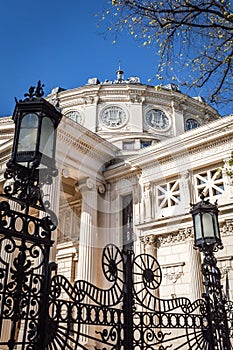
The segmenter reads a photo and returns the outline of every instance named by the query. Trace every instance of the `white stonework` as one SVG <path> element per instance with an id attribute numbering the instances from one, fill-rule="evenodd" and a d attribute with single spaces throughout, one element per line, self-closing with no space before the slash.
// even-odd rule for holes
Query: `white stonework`
<path id="1" fill-rule="evenodd" d="M 212 202 L 218 201 L 220 213 L 219 218 L 224 248 L 216 254 L 223 277 L 223 291 L 233 298 L 233 190 L 232 181 L 222 169 L 233 149 L 233 116 L 221 118 L 215 110 L 204 102 L 187 96 L 176 90 L 126 82 L 102 83 L 92 79 L 90 84 L 70 90 L 54 89 L 47 99 L 51 102 L 57 104 L 61 110 L 63 117 L 58 129 L 57 150 L 57 165 L 60 173 L 50 195 L 55 204 L 53 208 L 58 213 L 59 223 L 55 249 L 58 271 L 71 279 L 83 278 L 99 285 L 105 284 L 101 269 L 101 251 L 105 244 L 114 243 L 121 247 L 124 243 L 122 205 L 124 196 L 131 194 L 133 201 L 133 232 L 132 238 L 136 253 L 147 253 L 156 257 L 162 268 L 163 277 L 159 292 L 160 297 L 167 298 L 178 296 L 185 296 L 193 300 L 199 298 L 203 292 L 202 279 L 200 271 L 201 257 L 199 252 L 193 249 L 193 238 L 192 219 L 189 213 L 191 203 L 198 202 L 200 193 L 204 192 Z M 10 156 L 13 134 L 13 124 L 10 118 L 0 118 L 0 178 L 2 183 L 6 163 Z M 201 126 L 188 130 L 184 129 L 193 125 L 193 120 Z M 153 120 L 146 118 L 147 112 L 152 110 L 156 111 L 149 115 Z M 228 291 L 224 290 L 227 278 Z"/>

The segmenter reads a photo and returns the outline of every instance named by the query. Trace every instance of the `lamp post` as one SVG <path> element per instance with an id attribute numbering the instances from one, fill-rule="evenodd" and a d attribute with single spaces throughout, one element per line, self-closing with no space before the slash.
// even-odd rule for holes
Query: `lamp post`
<path id="1" fill-rule="evenodd" d="M 0 197 L 6 199 L 0 201 L 0 232 L 1 236 L 0 253 L 0 276 L 1 280 L 0 289 L 0 314 L 1 331 L 2 323 L 6 322 L 10 326 L 5 343 L 9 350 L 13 350 L 19 343 L 25 348 L 44 350 L 46 345 L 48 322 L 48 290 L 51 269 L 49 262 L 50 249 L 53 244 L 51 233 L 56 227 L 57 220 L 55 214 L 51 211 L 49 200 L 44 201 L 43 184 L 51 185 L 53 177 L 57 175 L 55 162 L 56 130 L 62 116 L 60 112 L 43 98 L 43 86 L 39 80 L 37 87 L 31 87 L 23 100 L 17 101 L 13 115 L 15 130 L 11 157 L 4 175 L 6 179 L 4 190 L 5 194 L 1 194 Z M 39 215 L 31 215 L 30 208 L 36 209 Z M 19 203 L 20 207 L 12 206 L 13 202 Z"/>
<path id="2" fill-rule="evenodd" d="M 15 131 L 11 158 L 7 165 L 7 169 L 5 173 L 6 179 L 14 179 L 14 183 L 4 189 L 6 194 L 11 195 L 16 195 L 18 199 L 28 206 L 35 206 L 40 209 L 49 206 L 47 202 L 42 202 L 42 185 L 52 183 L 52 177 L 57 175 L 57 170 L 55 164 L 56 134 L 56 129 L 62 117 L 61 113 L 52 105 L 43 98 L 43 86 L 39 80 L 37 87 L 30 87 L 29 92 L 25 94 L 25 100 L 16 101 L 16 104 L 13 115 L 13 119 L 15 124 Z"/>
<path id="3" fill-rule="evenodd" d="M 222 291 L 221 278 L 221 274 L 219 269 L 217 266 L 217 260 L 213 253 L 224 248 L 221 239 L 218 218 L 218 211 L 217 203 L 211 204 L 208 199 L 206 201 L 203 193 L 200 197 L 201 201 L 193 205 L 190 212 L 193 218 L 194 234 L 194 247 L 199 249 L 203 253 L 204 257 L 202 264 L 202 272 L 204 279 L 203 283 L 205 287 L 205 292 L 204 297 L 207 302 L 207 313 L 208 317 L 209 331 L 206 335 L 210 344 L 210 350 L 231 350 L 227 317 L 225 306 L 226 301 L 224 299 Z"/>

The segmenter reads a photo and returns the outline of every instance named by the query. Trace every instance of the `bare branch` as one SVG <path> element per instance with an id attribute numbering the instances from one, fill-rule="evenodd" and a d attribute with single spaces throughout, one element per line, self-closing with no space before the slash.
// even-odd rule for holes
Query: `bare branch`
<path id="1" fill-rule="evenodd" d="M 109 16 L 112 21 L 111 29 L 128 29 L 130 33 L 145 46 L 150 46 L 156 49 L 160 56 L 160 64 L 158 68 L 159 75 L 163 74 L 165 67 L 167 67 L 166 73 L 167 75 L 170 68 L 182 71 L 190 69 L 189 73 L 190 77 L 189 82 L 184 81 L 189 87 L 196 86 L 202 87 L 211 83 L 212 89 L 210 100 L 218 98 L 233 86 L 233 68 L 232 64 L 233 54 L 232 50 L 233 44 L 233 3 L 229 0 L 126 0 L 112 0 L 112 6 L 108 11 Z"/>

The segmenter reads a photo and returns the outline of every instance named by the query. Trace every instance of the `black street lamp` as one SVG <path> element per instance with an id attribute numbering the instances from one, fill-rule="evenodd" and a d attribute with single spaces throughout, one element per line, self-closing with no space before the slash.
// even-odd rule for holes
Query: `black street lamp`
<path id="1" fill-rule="evenodd" d="M 23 348 L 44 350 L 47 337 L 45 336 L 48 326 L 48 292 L 51 269 L 49 262 L 50 250 L 53 243 L 51 237 L 52 231 L 56 228 L 57 218 L 50 208 L 49 200 L 44 201 L 43 184 L 51 185 L 53 177 L 57 175 L 57 171 L 55 163 L 56 129 L 62 117 L 61 113 L 52 105 L 43 98 L 43 86 L 39 80 L 37 87 L 31 87 L 25 95 L 25 99 L 16 102 L 13 118 L 15 125 L 15 130 L 11 158 L 7 165 L 5 173 L 6 182 L 4 188 L 5 194 L 0 194 L 0 296 L 1 302 L 0 331 L 2 339 L 2 325 L 5 320 L 10 326 L 2 343 L 10 350 L 14 350 L 18 343 Z M 34 211 L 30 211 L 31 207 L 37 210 L 38 215 L 34 215 Z M 14 207 L 14 202 L 21 205 Z"/>
<path id="2" fill-rule="evenodd" d="M 218 212 L 219 212 L 218 208 L 217 203 L 213 204 L 209 202 L 209 199 L 205 200 L 205 196 L 202 194 L 200 197 L 201 201 L 194 205 L 190 212 L 193 216 L 194 234 L 194 246 L 201 250 L 209 248 L 214 249 L 222 249 L 223 247 L 220 235 L 220 232 L 218 220 Z"/>
<path id="3" fill-rule="evenodd" d="M 17 195 L 18 200 L 24 202 L 28 206 L 40 207 L 40 209 L 48 204 L 42 201 L 42 185 L 52 183 L 52 177 L 57 175 L 57 171 L 55 163 L 56 135 L 56 130 L 62 117 L 61 113 L 52 105 L 43 98 L 43 86 L 39 80 L 37 87 L 30 87 L 29 92 L 25 94 L 25 99 L 16 102 L 13 118 L 15 125 L 15 131 L 11 158 L 7 165 L 7 169 L 5 173 L 5 178 L 9 180 L 13 179 L 14 182 L 4 188 L 6 194 L 13 195 Z"/>
<path id="4" fill-rule="evenodd" d="M 204 254 L 204 258 L 202 264 L 202 272 L 204 279 L 203 283 L 205 287 L 205 294 L 202 296 L 206 299 L 207 305 L 207 313 L 209 328 L 206 338 L 208 339 L 210 346 L 209 350 L 230 350 L 231 348 L 228 324 L 226 309 L 226 301 L 222 293 L 221 276 L 220 270 L 217 266 L 217 260 L 213 253 L 224 248 L 221 239 L 218 218 L 218 208 L 217 203 L 211 204 L 207 198 L 207 201 L 202 193 L 201 197 L 201 201 L 193 205 L 190 212 L 193 218 L 194 234 L 194 247 L 199 249 Z"/>
<path id="5" fill-rule="evenodd" d="M 15 134 L 11 162 L 12 165 L 19 164 L 32 168 L 38 168 L 45 167 L 51 169 L 55 169 L 55 158 L 56 136 L 56 129 L 62 117 L 60 112 L 52 105 L 43 98 L 42 97 L 44 93 L 42 87 L 41 83 L 39 80 L 37 87 L 31 87 L 25 95 L 26 99 L 17 101 L 13 115 L 13 119 L 15 123 Z"/>

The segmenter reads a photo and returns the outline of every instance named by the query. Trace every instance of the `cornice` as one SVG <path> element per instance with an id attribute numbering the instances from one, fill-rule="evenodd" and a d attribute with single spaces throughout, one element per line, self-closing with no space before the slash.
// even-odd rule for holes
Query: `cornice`
<path id="1" fill-rule="evenodd" d="M 126 83 L 122 84 L 109 84 L 102 83 L 95 85 L 86 85 L 74 89 L 62 91 L 56 94 L 51 94 L 47 96 L 48 101 L 54 98 L 54 95 L 59 100 L 60 108 L 65 108 L 74 105 L 82 105 L 107 102 L 122 102 L 143 103 L 157 103 L 172 108 L 172 102 L 179 106 L 178 108 L 204 114 L 207 113 L 218 118 L 219 116 L 216 110 L 204 102 L 201 102 L 180 92 L 154 86 L 151 86 L 143 84 L 130 84 Z"/>
<path id="2" fill-rule="evenodd" d="M 82 198 L 80 193 L 79 192 L 75 192 L 76 195 L 73 197 L 66 199 L 60 201 L 59 211 L 61 212 L 68 207 L 70 208 L 75 207 L 81 208 L 82 204 Z"/>
<path id="3" fill-rule="evenodd" d="M 81 125 L 74 122 L 67 117 L 64 116 L 59 126 L 58 131 L 58 138 L 62 139 L 62 134 L 66 135 L 66 139 L 69 144 L 69 138 L 76 144 L 81 141 L 87 145 L 87 148 L 92 148 L 99 149 L 99 147 L 102 147 L 105 151 L 107 153 L 102 152 L 103 154 L 110 153 L 113 157 L 115 156 L 115 152 L 119 150 L 116 146 L 111 144 L 111 143 L 104 139 L 102 137 L 86 128 Z"/>
<path id="4" fill-rule="evenodd" d="M 8 140 L 13 143 L 14 131 L 13 129 L 12 132 L 1 132 L 0 135 L 1 140 Z M 2 131 L 1 129 L 0 131 Z"/>
<path id="5" fill-rule="evenodd" d="M 198 156 L 199 158 L 203 158 L 203 152 L 208 153 L 212 150 L 216 154 L 216 148 L 221 148 L 225 145 L 225 149 L 231 149 L 233 140 L 233 118 L 231 117 L 228 125 L 224 125 L 223 120 L 219 121 L 214 121 L 208 124 L 181 135 L 161 142 L 150 147 L 150 149 L 143 149 L 139 151 L 139 154 L 128 159 L 129 162 L 135 165 L 140 166 L 144 169 L 154 167 L 153 160 L 154 159 L 161 164 L 165 164 L 170 162 L 174 162 L 181 158 Z"/>
<path id="6" fill-rule="evenodd" d="M 219 139 L 212 143 L 207 142 L 206 144 L 192 148 L 187 147 L 182 153 L 182 151 L 178 154 L 170 155 L 166 157 L 159 159 L 160 163 L 164 165 L 165 164 L 169 162 L 176 162 L 178 159 L 185 158 L 188 156 L 199 156 L 194 158 L 202 159 L 204 156 L 203 157 L 203 152 L 207 153 L 207 155 L 209 155 L 211 149 L 215 154 L 217 148 L 220 148 L 220 152 L 224 149 L 222 147 L 225 145 L 229 145 L 228 149 L 229 149 L 233 148 L 229 141 L 233 141 L 233 138 L 225 137 Z"/>
<path id="7" fill-rule="evenodd" d="M 59 130 L 58 133 L 58 138 L 61 142 L 73 147 L 76 150 L 80 152 L 85 155 L 88 154 L 89 157 L 95 159 L 100 160 L 98 161 L 105 162 L 106 160 L 106 153 L 101 151 L 93 145 L 91 145 L 84 141 L 71 135 L 63 130 Z"/>
<path id="8" fill-rule="evenodd" d="M 113 184 L 118 182 L 122 180 L 123 179 L 127 179 L 129 180 L 136 177 L 140 177 L 141 173 L 141 169 L 138 167 L 133 167 L 130 165 L 125 164 L 120 166 L 119 165 L 119 169 L 117 166 L 112 169 L 104 171 L 104 177 L 106 181 Z"/>
<path id="9" fill-rule="evenodd" d="M 13 126 L 14 128 L 14 123 L 11 116 L 7 117 L 4 117 L 0 118 L 0 127 L 1 127 L 6 124 L 10 126 L 8 127 L 12 127 Z"/>

